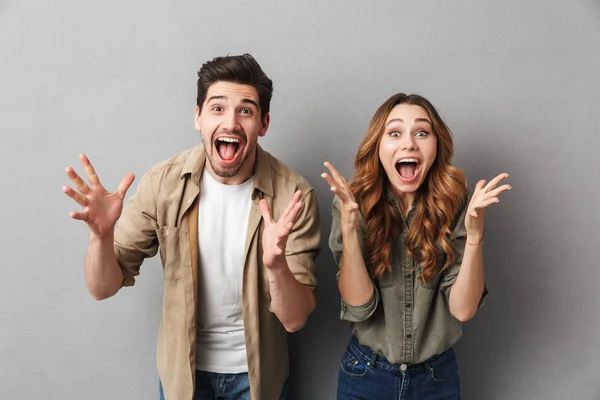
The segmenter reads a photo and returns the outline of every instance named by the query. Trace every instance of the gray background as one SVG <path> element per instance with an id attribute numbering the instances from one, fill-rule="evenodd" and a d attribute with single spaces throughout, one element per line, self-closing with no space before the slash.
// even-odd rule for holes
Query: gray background
<path id="1" fill-rule="evenodd" d="M 553 1 L 307 1 L 297 2 L 240 0 L 215 2 L 185 1 L 48 0 L 28 1 L 0 0 L 0 164 L 2 183 L 0 206 L 2 265 L 0 272 L 0 399 L 157 399 L 158 380 L 154 358 L 162 291 L 162 272 L 157 258 L 146 263 L 136 286 L 107 301 L 95 302 L 84 288 L 82 262 L 88 239 L 87 227 L 67 217 L 77 207 L 61 192 L 66 164 L 77 166 L 77 153 L 89 154 L 106 186 L 114 189 L 124 174 L 133 171 L 138 177 L 155 163 L 200 141 L 193 127 L 196 71 L 204 61 L 223 54 L 253 53 L 275 84 L 271 128 L 261 144 L 303 174 L 316 187 L 323 221 L 324 249 L 318 261 L 320 283 L 318 307 L 304 330 L 291 336 L 294 399 L 334 399 L 338 364 L 350 333 L 346 325 L 338 321 L 339 297 L 334 281 L 336 270 L 325 241 L 329 231 L 331 194 L 320 177 L 323 161 L 330 160 L 349 178 L 354 155 L 373 112 L 388 96 L 398 91 L 417 92 L 431 99 L 454 131 L 457 154 L 454 163 L 466 171 L 471 189 L 477 181 L 507 170 L 513 189 L 486 215 L 485 270 L 492 296 L 474 320 L 465 325 L 465 334 L 457 347 L 464 396 L 466 400 L 600 399 L 600 344 L 600 300 L 597 265 L 599 163 L 594 159 L 600 146 L 600 2 L 589 0 Z"/>

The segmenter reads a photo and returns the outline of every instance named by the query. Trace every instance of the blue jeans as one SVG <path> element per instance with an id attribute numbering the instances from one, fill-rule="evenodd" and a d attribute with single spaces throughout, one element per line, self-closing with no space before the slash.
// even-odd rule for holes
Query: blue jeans
<path id="1" fill-rule="evenodd" d="M 382 356 L 375 353 L 368 347 L 359 344 L 357 338 L 353 336 L 342 358 L 338 378 L 337 400 L 456 400 L 460 400 L 460 387 L 457 362 L 453 350 L 449 349 L 439 355 L 434 356 L 421 364 L 407 365 L 391 364 Z"/>
<path id="2" fill-rule="evenodd" d="M 248 373 L 230 374 L 225 374 L 208 372 L 196 370 L 196 376 L 194 400 L 250 400 L 250 386 Z M 159 385 L 160 400 L 165 400 L 162 385 L 159 381 Z M 287 381 L 282 392 L 281 399 L 284 399 L 286 394 Z"/>

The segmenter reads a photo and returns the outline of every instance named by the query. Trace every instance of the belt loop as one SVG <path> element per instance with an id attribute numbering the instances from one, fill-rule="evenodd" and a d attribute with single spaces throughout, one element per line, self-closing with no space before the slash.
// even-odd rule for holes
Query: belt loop
<path id="1" fill-rule="evenodd" d="M 369 366 L 373 368 L 375 368 L 375 364 L 377 356 L 377 353 L 373 351 L 371 354 L 369 362 L 368 361 L 367 366 Z"/>
<path id="2" fill-rule="evenodd" d="M 430 359 L 429 359 L 425 361 L 424 362 L 425 372 L 429 372 L 432 368 Z"/>

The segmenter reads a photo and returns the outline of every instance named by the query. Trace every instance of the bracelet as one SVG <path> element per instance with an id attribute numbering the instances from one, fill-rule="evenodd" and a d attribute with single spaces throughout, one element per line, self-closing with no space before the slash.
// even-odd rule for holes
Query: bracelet
<path id="1" fill-rule="evenodd" d="M 466 243 L 473 246 L 476 246 L 482 243 L 483 239 L 483 235 L 481 238 L 477 243 L 472 243 L 468 241 L 468 237 L 469 236 L 465 235 Z"/>

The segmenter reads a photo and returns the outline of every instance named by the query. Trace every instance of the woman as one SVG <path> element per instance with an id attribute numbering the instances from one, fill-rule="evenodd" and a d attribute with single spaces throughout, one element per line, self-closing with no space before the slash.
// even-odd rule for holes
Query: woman
<path id="1" fill-rule="evenodd" d="M 349 184 L 330 163 L 325 163 L 331 174 L 322 174 L 336 196 L 333 203 L 333 221 L 329 244 L 339 268 L 338 285 L 342 299 L 341 318 L 352 322 L 353 336 L 342 359 L 338 379 L 338 399 L 460 399 L 458 368 L 452 348 L 461 335 L 461 323 L 471 319 L 487 294 L 484 281 L 482 250 L 485 208 L 499 201 L 497 197 L 511 186 L 498 184 L 509 175 L 500 174 L 489 182 L 479 181 L 469 199 L 464 173 L 450 164 L 453 152 L 451 132 L 430 102 L 421 96 L 400 93 L 389 98 L 375 113 L 355 159 L 356 173 Z"/>

